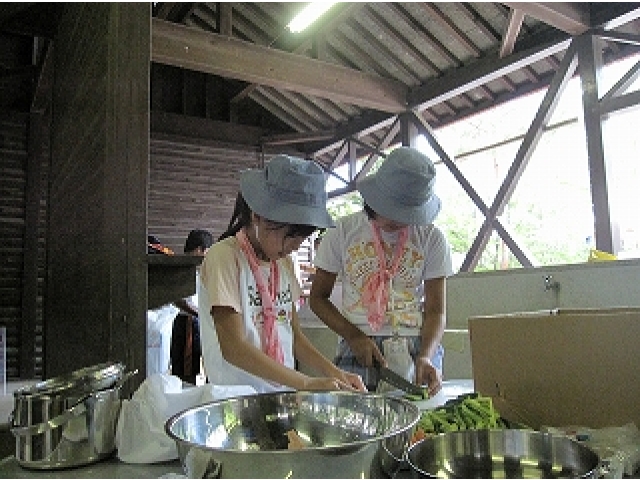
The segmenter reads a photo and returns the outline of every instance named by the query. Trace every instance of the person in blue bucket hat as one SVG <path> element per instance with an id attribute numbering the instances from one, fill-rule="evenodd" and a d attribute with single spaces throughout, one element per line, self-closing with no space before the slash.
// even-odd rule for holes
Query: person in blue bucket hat
<path id="1" fill-rule="evenodd" d="M 198 297 L 203 361 L 208 382 L 218 385 L 249 385 L 259 393 L 287 390 L 366 390 L 360 377 L 356 374 L 342 370 L 317 350 L 301 330 L 295 306 L 302 293 L 290 254 L 298 250 L 303 240 L 319 229 L 333 227 L 334 223 L 326 208 L 325 174 L 322 168 L 313 162 L 285 155 L 277 155 L 271 159 L 263 169 L 250 169 L 240 173 L 240 190 L 228 228 L 209 249 L 201 265 L 201 286 Z M 295 360 L 310 367 L 322 376 L 313 377 L 296 370 Z"/>
<path id="2" fill-rule="evenodd" d="M 323 237 L 314 260 L 316 270 L 310 293 L 310 308 L 330 328 L 340 336 L 335 363 L 342 368 L 360 374 L 369 390 L 378 389 L 378 365 L 386 365 L 409 380 L 425 387 L 429 395 L 434 395 L 442 388 L 442 365 L 444 352 L 441 341 L 446 323 L 446 278 L 452 274 L 450 247 L 443 232 L 433 223 L 441 208 L 441 201 L 434 191 L 436 172 L 433 162 L 418 150 L 408 147 L 400 147 L 393 150 L 381 164 L 378 170 L 359 181 L 356 186 L 364 201 L 364 209 L 339 219 L 335 228 L 329 229 Z M 342 281 L 342 305 L 334 305 L 329 298 L 338 278 Z"/>

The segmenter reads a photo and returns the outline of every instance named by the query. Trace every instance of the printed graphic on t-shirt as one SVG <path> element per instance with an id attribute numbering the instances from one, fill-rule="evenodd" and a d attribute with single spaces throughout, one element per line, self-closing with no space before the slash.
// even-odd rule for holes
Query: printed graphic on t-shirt
<path id="1" fill-rule="evenodd" d="M 387 319 L 394 324 L 401 326 L 412 327 L 418 326 L 421 318 L 420 307 L 420 299 L 416 298 L 415 289 L 417 285 L 421 283 L 420 278 L 424 265 L 424 256 L 410 242 L 404 248 L 397 273 L 392 280 L 387 307 Z M 361 294 L 356 296 L 358 300 L 351 304 L 345 304 L 344 308 L 349 312 L 363 314 L 366 310 L 361 300 L 363 291 L 369 277 L 379 269 L 379 264 L 372 241 L 361 241 L 350 246 L 347 250 L 345 269 L 345 281 L 349 282 L 351 287 Z M 388 266 L 392 262 L 396 247 L 383 242 L 383 248 Z"/>
<path id="2" fill-rule="evenodd" d="M 291 309 L 292 301 L 291 285 L 287 285 L 286 290 L 278 292 L 274 304 L 276 311 L 276 320 L 279 325 L 290 325 L 292 320 L 292 313 Z M 248 285 L 249 305 L 253 323 L 260 332 L 262 330 L 264 321 L 262 309 L 262 300 L 257 288 L 253 285 Z"/>

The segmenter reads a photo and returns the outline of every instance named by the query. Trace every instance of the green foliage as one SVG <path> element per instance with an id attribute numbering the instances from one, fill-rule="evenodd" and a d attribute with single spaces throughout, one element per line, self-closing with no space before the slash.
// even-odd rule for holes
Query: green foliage
<path id="1" fill-rule="evenodd" d="M 331 201 L 327 208 L 328 212 L 334 220 L 363 209 L 363 199 L 357 191 L 342 196 L 338 199 Z"/>

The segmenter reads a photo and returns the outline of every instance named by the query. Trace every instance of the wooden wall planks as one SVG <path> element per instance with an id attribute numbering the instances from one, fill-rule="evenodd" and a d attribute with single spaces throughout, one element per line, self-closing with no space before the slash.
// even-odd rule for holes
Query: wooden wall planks
<path id="1" fill-rule="evenodd" d="M 42 374 L 44 288 L 46 281 L 47 202 L 47 185 L 49 149 L 48 132 L 49 126 L 46 120 L 26 114 L 15 112 L 3 112 L 0 117 L 0 259 L 0 326 L 7 328 L 7 378 L 33 378 Z"/>
<path id="2" fill-rule="evenodd" d="M 258 149 L 228 145 L 212 142 L 207 145 L 198 145 L 186 139 L 155 135 L 152 131 L 150 153 L 150 170 L 148 208 L 148 231 L 176 253 L 182 253 L 185 240 L 190 230 L 197 228 L 210 230 L 216 239 L 226 228 L 231 217 L 239 187 L 239 175 L 241 170 L 249 168 L 259 168 L 263 162 L 262 156 Z"/>

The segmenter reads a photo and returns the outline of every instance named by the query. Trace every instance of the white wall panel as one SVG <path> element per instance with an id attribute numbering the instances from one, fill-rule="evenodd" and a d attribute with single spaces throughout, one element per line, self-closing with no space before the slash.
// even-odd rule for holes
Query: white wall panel
<path id="1" fill-rule="evenodd" d="M 445 358 L 444 378 L 472 378 L 470 346 L 467 331 L 468 317 L 473 316 L 554 309 L 598 308 L 628 306 L 640 307 L 640 260 L 621 260 L 611 262 L 601 262 L 494 272 L 457 274 L 448 280 L 447 308 L 448 316 L 448 329 L 443 342 L 447 351 Z M 545 278 L 548 274 L 560 286 L 556 289 L 545 289 Z"/>

